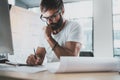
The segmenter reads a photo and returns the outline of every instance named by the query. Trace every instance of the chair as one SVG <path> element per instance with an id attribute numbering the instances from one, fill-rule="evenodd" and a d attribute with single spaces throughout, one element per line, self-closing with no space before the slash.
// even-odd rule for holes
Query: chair
<path id="1" fill-rule="evenodd" d="M 89 51 L 81 51 L 79 56 L 82 57 L 94 57 L 93 52 Z"/>

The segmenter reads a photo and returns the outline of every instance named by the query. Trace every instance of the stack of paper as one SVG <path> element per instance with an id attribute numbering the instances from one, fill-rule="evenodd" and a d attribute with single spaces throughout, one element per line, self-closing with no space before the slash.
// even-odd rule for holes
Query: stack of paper
<path id="1" fill-rule="evenodd" d="M 60 62 L 50 63 L 47 65 L 48 72 L 49 71 L 53 73 L 57 73 L 68 72 L 87 72 L 102 71 L 119 71 L 120 69 L 120 62 L 115 58 L 109 58 L 103 57 L 105 58 L 99 57 L 101 58 L 96 57 L 98 58 L 92 57 L 61 57 L 60 60 Z"/>

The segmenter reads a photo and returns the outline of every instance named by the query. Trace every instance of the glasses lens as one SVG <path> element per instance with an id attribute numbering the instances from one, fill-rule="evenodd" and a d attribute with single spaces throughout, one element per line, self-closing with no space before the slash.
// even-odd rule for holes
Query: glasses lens
<path id="1" fill-rule="evenodd" d="M 46 22 L 48 20 L 41 15 L 40 18 L 42 21 Z"/>
<path id="2" fill-rule="evenodd" d="M 52 20 L 52 21 L 56 19 L 57 15 L 60 14 L 61 11 L 59 9 L 56 13 L 49 17 L 43 17 L 43 15 L 40 16 L 40 19 L 45 22 L 49 21 L 47 20 Z"/>

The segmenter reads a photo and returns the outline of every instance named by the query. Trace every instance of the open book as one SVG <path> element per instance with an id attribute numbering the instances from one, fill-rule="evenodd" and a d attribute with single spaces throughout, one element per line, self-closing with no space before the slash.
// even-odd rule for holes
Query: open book
<path id="1" fill-rule="evenodd" d="M 120 71 L 120 63 L 118 59 L 114 58 L 110 58 L 102 57 L 104 58 L 100 57 L 99 58 L 97 57 L 98 58 L 94 57 L 61 57 L 60 60 L 60 62 L 49 63 L 47 66 L 48 71 L 53 72 L 51 73 L 56 73 L 71 72 L 87 72 L 102 71 Z"/>

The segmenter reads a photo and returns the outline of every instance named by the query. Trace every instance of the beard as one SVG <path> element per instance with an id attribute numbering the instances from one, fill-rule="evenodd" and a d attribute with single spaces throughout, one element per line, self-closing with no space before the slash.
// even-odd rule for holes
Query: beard
<path id="1" fill-rule="evenodd" d="M 60 18 L 58 22 L 56 23 L 52 23 L 47 25 L 50 26 L 51 26 L 52 30 L 56 30 L 60 28 L 61 26 L 62 28 L 63 20 L 63 19 L 61 15 L 60 14 Z"/>

